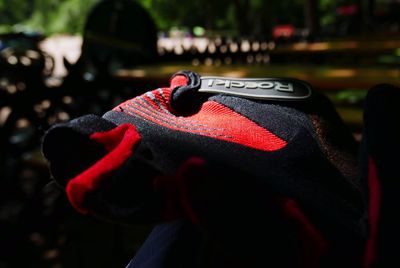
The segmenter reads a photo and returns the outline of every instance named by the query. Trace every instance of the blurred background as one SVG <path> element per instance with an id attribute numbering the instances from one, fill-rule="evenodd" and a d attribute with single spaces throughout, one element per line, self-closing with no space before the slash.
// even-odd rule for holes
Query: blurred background
<path id="1" fill-rule="evenodd" d="M 218 75 L 238 77 L 290 77 L 304 80 L 329 97 L 356 139 L 360 140 L 362 129 L 363 100 L 369 88 L 379 83 L 400 84 L 400 0 L 296 0 L 292 1 L 258 0 L 193 0 L 189 1 L 159 0 L 0 0 L 0 250 L 0 268 L 21 267 L 124 267 L 136 252 L 152 227 L 145 225 L 129 226 L 102 221 L 77 214 L 69 205 L 62 191 L 51 184 L 47 165 L 40 152 L 41 138 L 50 125 L 90 113 L 101 115 L 119 103 L 149 90 L 168 85 L 169 76 L 182 69 L 193 70 L 202 75 Z"/>

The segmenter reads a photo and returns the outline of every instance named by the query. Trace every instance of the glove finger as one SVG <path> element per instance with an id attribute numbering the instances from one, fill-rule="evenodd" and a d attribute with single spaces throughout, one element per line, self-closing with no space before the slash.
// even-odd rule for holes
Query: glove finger
<path id="1" fill-rule="evenodd" d="M 136 157 L 135 153 L 140 142 L 140 136 L 132 125 L 126 124 L 118 126 L 102 118 L 92 115 L 88 115 L 73 120 L 67 123 L 57 125 L 47 131 L 43 141 L 42 150 L 50 165 L 50 171 L 55 181 L 60 185 L 65 188 L 69 201 L 76 210 L 85 214 L 90 213 L 104 218 L 121 220 L 138 221 L 151 221 L 157 218 L 157 209 L 158 199 L 153 190 L 152 179 L 160 174 L 157 170 L 143 159 Z"/>
<path id="2" fill-rule="evenodd" d="M 398 194 L 400 187 L 397 168 L 398 164 L 398 157 L 396 157 L 400 148 L 399 136 L 400 132 L 396 124 L 400 115 L 397 102 L 400 97 L 400 89 L 394 85 L 384 84 L 379 84 L 369 90 L 366 98 L 364 110 L 364 128 L 361 145 L 361 158 L 362 178 L 366 191 L 366 195 L 369 200 L 369 237 L 366 248 L 364 262 L 365 267 L 394 267 L 399 265 L 397 248 L 394 246 L 400 238 L 400 233 L 397 231 L 400 224 L 398 217 L 393 217 L 399 209 L 398 202 Z"/>
<path id="3" fill-rule="evenodd" d="M 326 254 L 327 242 L 294 201 L 288 198 L 274 194 L 257 182 L 255 178 L 237 169 L 214 163 L 208 163 L 200 158 L 191 158 L 184 163 L 178 171 L 177 178 L 180 198 L 183 209 L 192 222 L 202 227 L 212 240 L 227 250 L 228 254 L 244 264 L 249 263 L 257 265 L 268 265 L 279 262 L 285 267 L 318 267 L 321 261 L 322 256 Z"/>

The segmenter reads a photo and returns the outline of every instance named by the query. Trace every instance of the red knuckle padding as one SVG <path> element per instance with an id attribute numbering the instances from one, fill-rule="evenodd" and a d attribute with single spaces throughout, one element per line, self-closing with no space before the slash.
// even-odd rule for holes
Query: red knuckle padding
<path id="1" fill-rule="evenodd" d="M 123 124 L 110 131 L 94 133 L 89 137 L 99 143 L 103 144 L 108 152 L 107 154 L 93 165 L 68 182 L 66 189 L 68 198 L 75 209 L 82 213 L 87 213 L 88 209 L 85 206 L 85 196 L 92 191 L 96 190 L 105 178 L 108 178 L 114 172 L 121 167 L 134 151 L 135 147 L 140 141 L 140 136 L 133 125 L 129 124 Z"/>

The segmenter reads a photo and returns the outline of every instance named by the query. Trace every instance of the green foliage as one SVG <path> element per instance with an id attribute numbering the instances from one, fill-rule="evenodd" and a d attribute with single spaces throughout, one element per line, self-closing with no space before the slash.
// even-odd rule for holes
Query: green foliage
<path id="1" fill-rule="evenodd" d="M 226 31 L 243 35 L 249 35 L 261 33 L 270 33 L 273 26 L 280 24 L 292 24 L 298 27 L 304 27 L 304 7 L 307 0 L 278 1 L 270 0 L 192 0 L 188 1 L 176 0 L 132 0 L 140 3 L 149 11 L 159 29 L 165 31 L 175 27 L 186 27 L 191 29 L 197 26 L 203 27 L 209 31 Z M 7 31 L 16 25 L 42 31 L 46 34 L 63 33 L 82 33 L 88 12 L 93 5 L 102 0 L 0 0 L 0 31 Z M 333 27 L 335 16 L 335 9 L 338 4 L 337 0 L 317 0 L 320 22 L 323 27 Z M 349 2 L 359 1 L 363 3 L 367 0 L 345 0 Z"/>
<path id="2" fill-rule="evenodd" d="M 319 11 L 321 15 L 320 20 L 321 26 L 324 27 L 328 28 L 329 27 L 333 27 L 333 25 L 335 21 L 335 9 L 337 5 L 337 1 L 331 0 L 319 0 Z"/>
<path id="3" fill-rule="evenodd" d="M 81 33 L 88 13 L 90 9 L 98 0 L 21 0 L 0 0 L 0 8 L 2 16 L 0 18 L 0 32 L 9 31 L 12 29 L 26 29 L 39 31 L 49 35 L 57 33 L 65 33 L 74 34 Z"/>
<path id="4" fill-rule="evenodd" d="M 182 1 L 178 0 L 138 0 L 151 14 L 160 30 L 167 30 L 173 27 L 182 26 L 192 28 L 196 26 L 200 26 L 212 31 L 221 31 L 235 33 L 242 35 L 251 35 L 259 33 L 269 33 L 273 25 L 290 23 L 302 27 L 303 25 L 303 8 L 304 0 L 285 1 L 245 0 L 221 0 L 217 1 L 211 0 L 207 1 L 201 0 Z"/>
<path id="5" fill-rule="evenodd" d="M 30 15 L 31 13 L 31 2 L 26 0 L 0 0 L 0 26 L 2 26 L 14 24 L 20 22 Z"/>
<path id="6" fill-rule="evenodd" d="M 43 30 L 49 34 L 66 32 L 67 33 L 79 33 L 82 31 L 87 13 L 90 6 L 89 4 L 94 3 L 95 1 L 68 0 L 70 1 L 63 1 L 56 5 L 51 5 L 51 3 L 45 3 L 40 10 L 36 10 L 32 17 L 27 23 L 35 27 L 43 27 Z"/>

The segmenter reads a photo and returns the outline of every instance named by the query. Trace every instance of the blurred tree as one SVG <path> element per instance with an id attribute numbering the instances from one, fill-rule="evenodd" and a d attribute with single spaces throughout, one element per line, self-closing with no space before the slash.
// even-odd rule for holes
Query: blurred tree
<path id="1" fill-rule="evenodd" d="M 210 30 L 231 29 L 235 27 L 233 18 L 228 15 L 232 7 L 232 3 L 227 0 L 214 1 L 192 0 L 189 2 L 184 2 L 177 0 L 171 0 L 167 1 L 159 0 L 139 0 L 140 3 L 151 13 L 157 24 L 160 30 L 167 30 L 173 27 L 185 26 L 191 28 L 198 26 L 202 26 Z"/>
<path id="2" fill-rule="evenodd" d="M 318 10 L 318 1 L 316 0 L 305 0 L 304 3 L 304 10 L 305 26 L 308 30 L 310 35 L 314 36 L 318 35 L 320 26 L 320 22 Z"/>
<path id="3" fill-rule="evenodd" d="M 8 31 L 14 28 L 14 30 L 32 30 L 44 32 L 45 34 L 62 33 L 69 33 L 74 34 L 82 32 L 84 24 L 87 14 L 90 9 L 98 0 L 87 0 L 83 1 L 79 0 L 0 0 L 0 27 L 0 31 Z"/>
<path id="4" fill-rule="evenodd" d="M 182 1 L 174 0 L 165 1 L 161 0 L 138 0 L 152 15 L 160 30 L 167 30 L 172 27 L 181 26 L 185 26 L 191 28 L 195 26 L 201 26 L 212 31 L 229 31 L 233 34 L 244 36 L 251 36 L 270 35 L 272 26 L 279 24 L 290 24 L 304 26 L 303 15 L 303 4 L 304 0 L 284 1 L 277 2 L 273 1 L 257 0 L 233 0 L 235 1 L 224 0 L 216 1 L 192 0 L 186 4 Z"/>
<path id="5" fill-rule="evenodd" d="M 243 36 L 253 36 L 264 37 L 269 36 L 271 30 L 272 22 L 272 15 L 273 13 L 271 9 L 273 6 L 270 1 L 256 0 L 235 0 L 233 3 L 233 9 L 235 12 L 236 18 L 234 26 L 235 26 L 239 34 Z"/>
<path id="6" fill-rule="evenodd" d="M 211 32 L 228 32 L 232 35 L 249 36 L 270 36 L 273 26 L 285 24 L 290 24 L 298 28 L 306 28 L 312 33 L 318 33 L 327 29 L 334 31 L 338 24 L 338 20 L 345 19 L 338 17 L 336 10 L 340 5 L 357 5 L 359 9 L 358 17 L 353 20 L 363 27 L 375 24 L 374 18 L 378 4 L 384 1 L 370 0 L 300 0 L 284 1 L 262 0 L 221 0 L 217 1 L 211 0 L 193 0 L 189 1 L 171 0 L 135 0 L 149 10 L 159 30 L 166 31 L 174 27 L 186 27 L 190 29 L 196 26 L 200 26 Z M 9 30 L 12 25 L 23 25 L 33 29 L 42 31 L 47 34 L 58 33 L 82 33 L 88 13 L 95 3 L 103 0 L 0 0 L 0 31 Z M 386 0 L 386 6 L 391 1 Z"/>
<path id="7" fill-rule="evenodd" d="M 26 1 L 28 0 L 0 0 L 0 29 L 8 30 L 11 25 L 21 22 L 31 15 L 33 8 L 33 0 Z"/>
<path id="8" fill-rule="evenodd" d="M 332 31 L 333 25 L 334 25 L 335 15 L 336 1 L 334 0 L 320 0 L 319 3 L 318 9 L 320 16 L 320 25 L 322 29 L 320 30 L 326 30 Z"/>
<path id="9" fill-rule="evenodd" d="M 35 5 L 34 12 L 30 18 L 26 22 L 27 25 L 33 28 L 41 30 L 48 34 L 59 33 L 69 33 L 74 34 L 82 32 L 87 15 L 90 9 L 97 0 L 88 0 L 84 1 L 78 0 L 34 0 Z"/>

